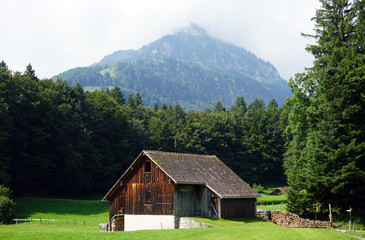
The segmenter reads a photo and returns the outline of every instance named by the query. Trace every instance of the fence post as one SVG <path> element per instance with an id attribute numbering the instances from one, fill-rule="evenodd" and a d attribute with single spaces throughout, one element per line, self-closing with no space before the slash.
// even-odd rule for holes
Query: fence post
<path id="1" fill-rule="evenodd" d="M 74 219 L 74 225 L 76 225 L 76 219 Z"/>
<path id="2" fill-rule="evenodd" d="M 42 224 L 42 219 L 40 217 L 40 224 Z"/>
<path id="3" fill-rule="evenodd" d="M 354 233 L 355 231 L 356 225 L 356 221 L 354 221 Z"/>
<path id="4" fill-rule="evenodd" d="M 84 227 L 85 225 L 85 219 L 84 221 Z"/>
<path id="5" fill-rule="evenodd" d="M 68 216 L 67 218 L 67 226 L 68 224 Z"/>

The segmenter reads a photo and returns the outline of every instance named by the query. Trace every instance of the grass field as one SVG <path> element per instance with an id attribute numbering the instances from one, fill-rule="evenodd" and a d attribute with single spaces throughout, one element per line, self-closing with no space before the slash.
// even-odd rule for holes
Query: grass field
<path id="1" fill-rule="evenodd" d="M 40 198 L 16 198 L 17 208 L 17 217 L 28 218 L 48 218 L 52 219 L 56 218 L 60 221 L 56 225 L 53 221 L 48 224 L 41 224 L 38 222 L 7 225 L 0 226 L 0 239 L 27 239 L 31 240 L 36 239 L 83 239 L 87 240 L 100 239 L 142 239 L 146 240 L 151 239 L 222 239 L 278 239 L 282 240 L 289 239 L 355 239 L 348 235 L 336 231 L 332 229 L 286 229 L 267 221 L 256 218 L 244 219 L 226 220 L 222 219 L 218 220 L 196 218 L 197 220 L 206 222 L 214 226 L 206 229 L 162 230 L 145 231 L 123 232 L 111 232 L 103 233 L 99 231 L 98 226 L 99 222 L 106 222 L 108 218 L 108 204 L 104 203 L 99 200 L 83 200 Z M 76 225 L 73 225 L 73 219 L 76 219 Z M 85 219 L 86 225 L 82 225 Z M 67 226 L 67 219 L 70 221 Z"/>
<path id="2" fill-rule="evenodd" d="M 286 203 L 287 201 L 287 195 L 280 195 L 274 196 L 276 195 L 259 194 L 263 197 L 257 199 L 257 205 L 262 204 L 275 204 Z"/>

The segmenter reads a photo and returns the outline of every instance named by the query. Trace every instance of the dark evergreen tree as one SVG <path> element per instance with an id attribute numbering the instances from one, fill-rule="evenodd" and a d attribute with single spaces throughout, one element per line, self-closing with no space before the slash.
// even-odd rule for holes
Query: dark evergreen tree
<path id="1" fill-rule="evenodd" d="M 363 207 L 365 199 L 365 170 L 364 166 L 365 144 L 365 100 L 362 96 L 365 92 L 364 75 L 365 58 L 364 23 L 364 1 L 330 0 L 321 0 L 322 7 L 316 13 L 314 19 L 316 23 L 315 35 L 304 35 L 316 40 L 316 44 L 308 45 L 306 49 L 315 57 L 314 66 L 303 74 L 299 74 L 290 83 L 295 95 L 288 103 L 292 108 L 290 120 L 290 129 L 292 137 L 286 157 L 286 164 L 289 183 L 294 191 L 289 192 L 290 201 L 288 205 L 289 210 L 296 213 L 303 214 L 314 212 L 314 208 L 324 212 L 330 202 L 336 212 L 341 213 L 350 206 L 358 209 Z"/>
<path id="2" fill-rule="evenodd" d="M 125 104 L 125 100 L 122 91 L 121 93 L 121 89 L 117 86 L 116 86 L 110 90 L 109 89 L 106 89 L 110 91 L 109 92 L 108 95 L 114 98 L 120 105 L 124 105 Z"/>
<path id="3" fill-rule="evenodd" d="M 32 80 L 36 80 L 38 79 L 36 75 L 35 76 L 35 71 L 30 63 L 26 66 L 26 69 L 24 73 L 24 75 L 28 77 Z"/>

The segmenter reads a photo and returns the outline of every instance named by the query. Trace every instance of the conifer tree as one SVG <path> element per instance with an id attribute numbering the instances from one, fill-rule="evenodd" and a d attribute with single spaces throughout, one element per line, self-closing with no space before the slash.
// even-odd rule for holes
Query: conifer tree
<path id="1" fill-rule="evenodd" d="M 365 63 L 364 20 L 364 5 L 363 1 L 331 0 L 321 0 L 322 7 L 316 13 L 313 19 L 316 23 L 314 35 L 302 34 L 305 36 L 314 39 L 315 43 L 307 46 L 306 50 L 312 54 L 315 58 L 312 68 L 307 69 L 305 73 L 296 75 L 295 79 L 290 82 L 294 96 L 286 102 L 291 108 L 289 132 L 292 136 L 286 155 L 285 165 L 289 183 L 293 189 L 289 193 L 289 199 L 288 210 L 300 214 L 308 214 L 318 210 L 325 211 L 329 202 L 340 215 L 347 207 L 363 208 L 365 189 L 365 170 L 364 166 L 365 148 L 365 98 L 364 69 Z"/>

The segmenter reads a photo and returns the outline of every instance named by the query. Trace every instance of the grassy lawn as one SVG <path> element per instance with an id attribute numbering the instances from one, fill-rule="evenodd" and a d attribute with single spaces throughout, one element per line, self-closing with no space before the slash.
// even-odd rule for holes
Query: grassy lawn
<path id="1" fill-rule="evenodd" d="M 262 194 L 263 193 L 259 194 L 263 197 L 257 199 L 257 205 L 262 204 L 275 204 L 286 203 L 287 201 L 287 195 L 272 195 Z"/>
<path id="2" fill-rule="evenodd" d="M 228 220 L 220 219 L 221 220 L 195 218 L 197 220 L 202 221 L 210 224 L 216 226 L 204 229 L 157 230 L 126 232 L 111 232 L 103 233 L 99 231 L 98 226 L 99 222 L 106 222 L 108 218 L 108 204 L 104 203 L 99 200 L 79 200 L 63 199 L 41 198 L 21 198 L 16 199 L 17 205 L 17 217 L 32 218 L 59 218 L 57 226 L 55 223 L 43 224 L 36 222 L 24 224 L 0 225 L 0 239 L 68 239 L 83 239 L 87 240 L 100 239 L 167 239 L 249 239 L 278 239 L 282 240 L 289 239 L 355 239 L 348 235 L 336 231 L 332 229 L 286 229 L 267 221 L 256 218 Z M 77 223 L 80 221 L 85 220 L 86 226 Z M 73 218 L 77 220 L 76 226 L 72 225 Z M 69 219 L 69 225 L 65 222 Z"/>
<path id="3" fill-rule="evenodd" d="M 287 212 L 286 205 L 287 204 L 274 204 L 270 205 L 257 205 L 257 208 L 261 209 L 265 209 L 273 211 L 277 211 L 278 210 L 283 212 Z"/>
<path id="4" fill-rule="evenodd" d="M 278 196 L 273 195 L 259 194 L 263 197 L 257 199 L 257 208 L 262 209 L 267 209 L 273 211 L 279 210 L 283 212 L 285 212 L 287 211 L 286 206 L 287 199 L 287 195 L 276 195 Z"/>
<path id="5" fill-rule="evenodd" d="M 81 225 L 83 226 L 85 220 L 85 226 L 98 226 L 99 223 L 108 221 L 108 202 L 101 202 L 101 197 L 97 200 L 78 200 L 70 199 L 48 198 L 21 198 L 15 199 L 16 203 L 16 218 L 37 219 L 58 219 L 57 225 L 74 225 L 76 222 L 76 226 Z M 56 223 L 51 221 L 47 224 L 51 225 Z"/>

